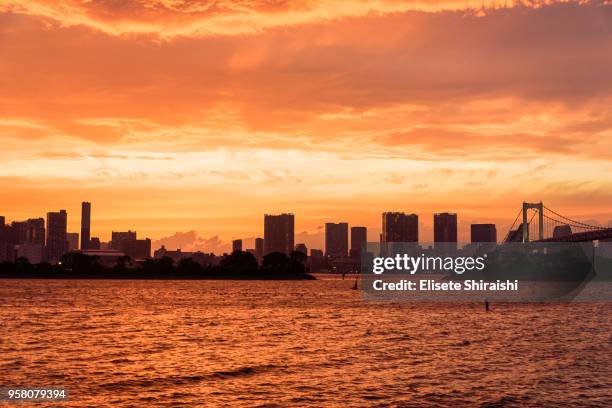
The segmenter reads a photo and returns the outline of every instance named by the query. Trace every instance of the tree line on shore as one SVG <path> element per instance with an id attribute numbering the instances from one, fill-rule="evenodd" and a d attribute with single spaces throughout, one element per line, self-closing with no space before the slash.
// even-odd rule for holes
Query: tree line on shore
<path id="1" fill-rule="evenodd" d="M 0 277 L 9 278 L 84 278 L 131 279 L 314 279 L 308 272 L 306 265 L 306 255 L 301 252 L 295 251 L 288 255 L 278 252 L 267 254 L 260 265 L 254 255 L 248 252 L 237 251 L 224 255 L 216 265 L 202 265 L 191 258 L 184 258 L 177 262 L 168 256 L 157 259 L 151 258 L 135 264 L 128 256 L 119 257 L 113 266 L 106 266 L 101 263 L 98 257 L 75 252 L 71 252 L 64 255 L 59 264 L 53 265 L 46 263 L 32 264 L 25 258 L 19 258 L 14 262 L 6 262 L 0 263 Z"/>

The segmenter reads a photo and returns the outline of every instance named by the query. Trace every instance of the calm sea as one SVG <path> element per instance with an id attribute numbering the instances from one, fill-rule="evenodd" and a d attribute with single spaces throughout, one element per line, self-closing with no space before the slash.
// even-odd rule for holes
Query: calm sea
<path id="1" fill-rule="evenodd" d="M 389 406 L 469 406 L 492 407 L 519 406 L 549 407 L 584 406 L 612 406 L 612 304 L 492 304 L 492 311 L 486 314 L 482 304 L 423 304 L 362 302 L 360 292 L 351 290 L 353 280 L 323 279 L 316 281 L 78 281 L 0 280 L 0 386 L 54 386 L 69 389 L 70 399 L 61 406 L 129 407 L 226 406 L 258 407 Z"/>

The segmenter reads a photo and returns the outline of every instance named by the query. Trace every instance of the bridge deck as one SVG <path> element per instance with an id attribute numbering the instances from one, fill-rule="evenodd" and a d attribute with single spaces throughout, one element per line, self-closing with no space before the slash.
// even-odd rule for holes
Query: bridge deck
<path id="1" fill-rule="evenodd" d="M 534 242 L 584 242 L 591 241 L 608 239 L 612 239 L 612 228 L 605 228 L 607 229 L 602 229 L 590 231 L 575 233 L 566 236 L 533 241 Z"/>

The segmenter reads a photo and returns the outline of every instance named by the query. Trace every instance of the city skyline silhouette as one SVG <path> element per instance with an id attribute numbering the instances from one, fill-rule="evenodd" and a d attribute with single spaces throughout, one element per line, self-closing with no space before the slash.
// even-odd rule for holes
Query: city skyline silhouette
<path id="1" fill-rule="evenodd" d="M 15 244 L 29 242 L 43 245 L 54 240 L 65 241 L 65 248 L 55 250 L 55 255 L 48 255 L 57 262 L 63 253 L 74 249 L 87 250 L 121 250 L 128 253 L 149 254 L 138 257 L 142 258 L 152 255 L 152 251 L 162 248 L 196 252 L 214 253 L 219 255 L 237 250 L 254 250 L 259 247 L 256 240 L 262 240 L 263 244 L 260 250 L 262 254 L 277 251 L 289 253 L 299 244 L 310 250 L 324 250 L 325 254 L 334 257 L 346 257 L 361 244 L 355 242 L 356 234 L 358 242 L 415 242 L 426 245 L 436 242 L 454 242 L 458 243 L 481 242 L 504 242 L 523 229 L 517 224 L 518 216 L 513 224 L 496 224 L 479 217 L 470 222 L 460 220 L 460 214 L 445 212 L 433 213 L 431 223 L 416 213 L 384 211 L 378 225 L 370 226 L 340 221 L 328 221 L 314 233 L 298 230 L 295 213 L 285 213 L 277 215 L 264 214 L 262 229 L 252 235 L 234 237 L 228 242 L 219 239 L 217 235 L 213 236 L 212 243 L 198 236 L 197 231 L 178 232 L 168 237 L 143 237 L 142 232 L 138 238 L 135 227 L 130 227 L 124 232 L 115 228 L 110 231 L 100 231 L 96 226 L 95 212 L 92 218 L 92 203 L 83 201 L 81 205 L 81 212 L 77 216 L 80 229 L 74 232 L 69 228 L 69 216 L 65 209 L 46 213 L 46 219 L 33 217 L 23 220 L 11 220 L 0 214 L 0 227 L 10 229 L 4 235 L 11 236 Z M 547 236 L 560 233 L 571 234 L 584 226 L 594 228 L 612 228 L 612 219 L 607 223 L 594 220 L 577 221 L 567 218 L 567 225 L 557 219 L 550 219 L 557 224 L 550 227 Z M 62 239 L 56 238 L 48 230 L 58 216 L 61 216 Z M 290 228 L 275 240 L 263 240 L 268 233 L 268 220 L 271 234 L 278 228 Z M 127 252 L 120 243 L 126 240 L 135 243 Z M 291 217 L 273 227 L 280 217 Z M 74 244 L 69 244 L 70 236 L 74 236 Z M 565 217 L 553 211 L 554 216 Z M 290 226 L 284 227 L 285 222 L 290 222 Z M 569 226 L 575 222 L 574 230 Z M 74 219 L 70 224 L 75 225 Z"/>
<path id="2" fill-rule="evenodd" d="M 507 6 L 492 3 L 364 2 L 348 0 L 334 6 L 308 0 L 301 9 L 281 1 L 273 7 L 244 1 L 240 10 L 223 1 L 214 12 L 206 7 L 185 11 L 159 2 L 127 2 L 132 6 L 74 2 L 67 8 L 40 0 L 10 1 L 0 8 L 2 65 L 0 111 L 0 214 L 17 221 L 63 208 L 75 215 L 83 199 L 96 203 L 96 234 L 108 241 L 111 230 L 133 230 L 156 239 L 194 231 L 205 241 L 216 237 L 226 245 L 234 238 L 259 236 L 262 213 L 294 212 L 298 217 L 296 233 L 317 234 L 327 221 L 377 227 L 381 211 L 416 212 L 428 220 L 422 232 L 426 235 L 431 213 L 448 211 L 460 214 L 460 234 L 468 234 L 461 222 L 511 223 L 517 202 L 544 200 L 565 214 L 605 223 L 612 219 L 610 111 L 612 53 L 608 53 L 606 7 L 596 1 Z M 79 231 L 77 217 L 69 216 L 69 231 Z"/>

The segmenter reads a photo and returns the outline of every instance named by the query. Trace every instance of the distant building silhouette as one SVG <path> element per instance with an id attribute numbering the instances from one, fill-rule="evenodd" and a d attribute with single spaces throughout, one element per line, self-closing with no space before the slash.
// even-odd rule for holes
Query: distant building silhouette
<path id="1" fill-rule="evenodd" d="M 96 250 L 101 250 L 101 242 L 99 238 L 97 237 L 91 237 L 90 241 L 89 242 L 89 248 L 87 249 Z"/>
<path id="2" fill-rule="evenodd" d="M 91 237 L 90 236 L 91 212 L 91 203 L 87 202 L 82 202 L 81 219 L 81 249 L 84 250 L 89 249 L 90 241 Z"/>
<path id="3" fill-rule="evenodd" d="M 79 234 L 77 233 L 69 233 L 69 231 L 66 235 L 67 239 L 67 252 L 79 250 Z"/>
<path id="4" fill-rule="evenodd" d="M 261 263 L 263 258 L 264 250 L 264 239 L 262 238 L 256 238 L 255 241 L 255 256 L 259 263 Z"/>
<path id="5" fill-rule="evenodd" d="M 25 221 L 13 221 L 10 228 L 11 242 L 14 245 L 29 243 L 45 246 L 45 222 L 43 218 L 37 218 L 35 219 L 29 219 Z"/>
<path id="6" fill-rule="evenodd" d="M 151 257 L 151 240 L 147 238 L 145 239 L 124 240 L 122 243 L 122 251 L 128 256 L 134 260 L 139 260 L 146 259 Z"/>
<path id="7" fill-rule="evenodd" d="M 434 216 L 434 244 L 438 244 L 443 243 L 442 247 L 451 248 L 456 248 L 457 238 L 457 215 L 454 213 L 436 213 Z M 454 246 L 450 245 L 454 242 Z"/>
<path id="8" fill-rule="evenodd" d="M 554 227 L 553 232 L 553 238 L 560 238 L 571 235 L 572 234 L 572 230 L 570 225 L 559 225 Z"/>
<path id="9" fill-rule="evenodd" d="M 328 269 L 328 267 L 323 251 L 318 249 L 310 249 L 310 269 L 312 272 L 316 272 Z"/>
<path id="10" fill-rule="evenodd" d="M 27 221 L 13 221 L 10 226 L 10 241 L 12 245 L 18 245 L 27 242 Z"/>
<path id="11" fill-rule="evenodd" d="M 300 252 L 301 252 L 306 255 L 308 254 L 307 248 L 305 244 L 304 243 L 300 243 L 295 246 L 295 251 Z"/>
<path id="12" fill-rule="evenodd" d="M 46 241 L 45 238 L 45 222 L 43 218 L 37 218 L 33 219 L 27 219 L 27 227 L 26 238 L 28 243 L 36 244 L 38 245 L 45 246 Z"/>
<path id="13" fill-rule="evenodd" d="M 367 228 L 360 226 L 351 227 L 351 236 L 350 257 L 355 258 L 360 257 L 362 247 L 364 247 L 367 243 Z"/>
<path id="14" fill-rule="evenodd" d="M 280 252 L 288 255 L 293 251 L 294 245 L 294 215 L 289 213 L 286 213 L 278 215 L 264 215 L 264 256 L 272 252 Z"/>
<path id="15" fill-rule="evenodd" d="M 8 227 L 5 222 L 5 216 L 0 216 L 0 262 L 3 262 L 12 260 L 9 253 L 10 231 Z"/>
<path id="16" fill-rule="evenodd" d="M 510 231 L 506 240 L 506 242 L 522 242 L 523 234 L 523 224 L 519 224 L 518 228 Z"/>
<path id="17" fill-rule="evenodd" d="M 168 257 L 172 259 L 175 264 L 178 264 L 181 260 L 185 259 L 190 258 L 195 262 L 203 266 L 217 265 L 220 259 L 213 254 L 204 253 L 200 252 L 184 252 L 179 249 L 173 251 L 171 250 L 167 250 L 162 244 L 162 247 L 154 251 L 154 259 L 160 259 L 164 257 Z"/>
<path id="18" fill-rule="evenodd" d="M 232 252 L 238 251 L 242 251 L 243 245 L 242 239 L 237 239 L 232 241 Z"/>
<path id="19" fill-rule="evenodd" d="M 386 212 L 382 214 L 382 228 L 381 243 L 398 242 L 418 242 L 418 215 L 414 214 L 406 214 L 402 212 Z"/>
<path id="20" fill-rule="evenodd" d="M 310 252 L 310 256 L 314 258 L 323 258 L 324 256 L 324 254 L 322 250 L 318 249 L 311 249 Z"/>
<path id="21" fill-rule="evenodd" d="M 129 230 L 124 232 L 112 231 L 111 236 L 111 240 L 110 245 L 111 249 L 116 250 L 122 251 L 123 241 L 132 241 L 137 239 L 137 235 L 136 231 Z"/>
<path id="22" fill-rule="evenodd" d="M 96 257 L 98 263 L 103 266 L 109 268 L 110 268 L 118 264 L 119 259 L 127 255 L 120 251 L 109 249 L 104 250 L 98 249 L 92 249 L 82 250 L 81 248 L 78 252 L 88 256 Z M 93 236 L 90 241 L 90 242 L 94 240 Z M 99 244 L 99 238 L 98 241 Z"/>
<path id="23" fill-rule="evenodd" d="M 471 224 L 471 243 L 488 243 L 497 242 L 497 233 L 495 224 Z"/>
<path id="24" fill-rule="evenodd" d="M 45 258 L 45 248 L 43 245 L 35 243 L 25 243 L 14 246 L 15 253 L 14 260 L 20 257 L 25 258 L 32 264 L 37 264 L 43 262 Z"/>
<path id="25" fill-rule="evenodd" d="M 40 218 L 33 219 L 29 219 L 25 221 L 13 221 L 10 225 L 5 224 L 4 216 L 0 233 L 0 260 L 12 262 L 18 258 L 18 247 L 23 245 L 22 251 L 26 249 L 25 244 L 29 247 L 35 248 L 40 252 L 42 248 L 44 255 L 45 235 L 45 224 L 44 219 Z M 34 259 L 38 259 L 40 256 L 34 257 L 30 256 Z"/>
<path id="26" fill-rule="evenodd" d="M 48 262 L 54 264 L 59 262 L 61 258 L 66 252 L 67 240 L 66 242 L 67 222 L 67 214 L 65 210 L 61 210 L 58 212 L 51 212 L 47 213 L 47 226 L 46 249 L 46 258 Z"/>
<path id="27" fill-rule="evenodd" d="M 326 256 L 334 258 L 342 258 L 347 257 L 348 249 L 348 223 L 325 223 L 325 244 Z"/>
<path id="28" fill-rule="evenodd" d="M 113 250 L 120 251 L 135 260 L 140 259 L 151 258 L 151 239 L 137 239 L 137 235 L 136 231 L 127 230 L 129 231 L 122 232 L 112 231 L 111 237 L 110 248 Z"/>

